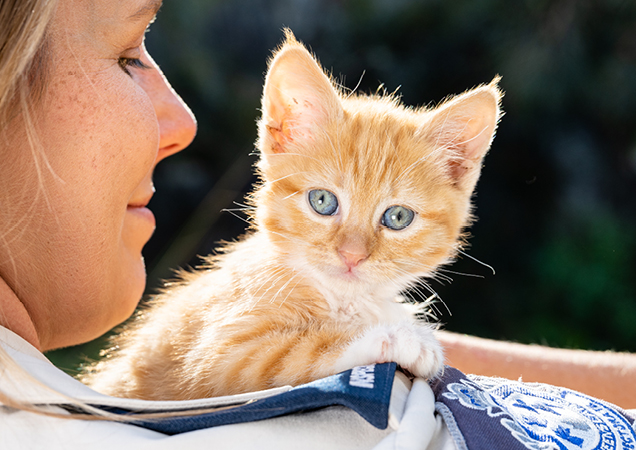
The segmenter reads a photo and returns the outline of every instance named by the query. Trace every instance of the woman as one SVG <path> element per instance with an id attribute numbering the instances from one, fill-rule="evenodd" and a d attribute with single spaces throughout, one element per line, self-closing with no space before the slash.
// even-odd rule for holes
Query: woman
<path id="1" fill-rule="evenodd" d="M 223 426 L 170 436 L 130 424 L 120 417 L 93 409 L 89 403 L 150 411 L 168 409 L 167 416 L 176 415 L 174 404 L 119 401 L 98 395 L 54 368 L 39 352 L 92 340 L 130 316 L 140 297 L 146 280 L 141 250 L 154 230 L 154 218 L 146 206 L 153 194 L 152 171 L 159 161 L 187 147 L 197 130 L 192 114 L 170 86 L 144 48 L 144 33 L 160 7 L 159 0 L 0 0 L 0 292 L 0 404 L 0 448 L 58 448 L 89 444 L 91 448 L 174 447 L 202 448 L 213 443 L 252 448 L 257 438 L 260 446 L 295 447 L 301 438 L 307 448 L 397 446 L 456 448 L 447 425 L 433 411 L 433 393 L 426 383 L 417 379 L 413 385 L 397 376 L 393 388 L 391 424 L 386 430 L 377 430 L 351 411 L 337 408 L 265 421 Z M 175 409 L 208 407 L 211 403 L 179 403 Z M 455 349 L 471 349 L 471 344 L 455 343 L 451 355 L 455 363 Z M 78 420 L 77 411 L 93 413 L 92 420 Z M 58 405 L 74 405 L 73 415 Z"/>

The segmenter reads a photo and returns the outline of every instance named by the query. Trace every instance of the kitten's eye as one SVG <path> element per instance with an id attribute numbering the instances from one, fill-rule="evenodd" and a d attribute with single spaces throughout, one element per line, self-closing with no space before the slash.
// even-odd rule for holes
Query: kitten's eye
<path id="1" fill-rule="evenodd" d="M 332 192 L 325 190 L 311 190 L 308 195 L 309 201 L 312 207 L 318 214 L 325 215 L 332 215 L 336 213 L 338 209 L 338 201 L 336 196 Z"/>
<path id="2" fill-rule="evenodd" d="M 410 225 L 414 218 L 415 212 L 405 207 L 401 206 L 390 206 L 384 213 L 381 220 L 381 224 L 393 230 L 401 230 L 405 228 Z"/>

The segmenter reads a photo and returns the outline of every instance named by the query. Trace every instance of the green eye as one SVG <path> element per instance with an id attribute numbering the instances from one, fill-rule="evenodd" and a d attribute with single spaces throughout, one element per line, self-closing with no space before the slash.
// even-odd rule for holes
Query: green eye
<path id="1" fill-rule="evenodd" d="M 322 190 L 313 190 L 309 191 L 308 197 L 310 204 L 315 211 L 319 214 L 324 215 L 332 215 L 336 213 L 338 209 L 338 201 L 336 196 L 331 192 L 326 190 Z"/>
<path id="2" fill-rule="evenodd" d="M 401 230 L 405 228 L 410 225 L 413 220 L 415 215 L 414 211 L 402 206 L 390 206 L 384 213 L 381 220 L 382 225 L 383 225 L 390 229 L 395 230 Z"/>

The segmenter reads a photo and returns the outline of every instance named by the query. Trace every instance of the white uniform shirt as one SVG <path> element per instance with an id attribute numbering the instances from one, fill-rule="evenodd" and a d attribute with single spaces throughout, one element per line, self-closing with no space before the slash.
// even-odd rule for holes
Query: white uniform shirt
<path id="1" fill-rule="evenodd" d="M 383 431 L 373 427 L 352 410 L 340 406 L 253 422 L 219 426 L 170 436 L 133 425 L 109 421 L 91 421 L 72 419 L 62 419 L 0 406 L 0 449 L 44 449 L 139 450 L 228 448 L 233 449 L 353 449 L 456 450 L 442 417 L 435 414 L 434 396 L 428 384 L 419 378 L 411 382 L 399 373 L 395 378 L 391 398 L 389 427 Z M 10 368 L 2 368 L 0 383 L 4 392 L 19 400 L 37 404 L 50 404 L 63 403 L 66 396 L 91 404 L 111 405 L 131 409 L 163 409 L 179 406 L 200 407 L 217 405 L 228 398 L 177 402 L 154 402 L 108 397 L 94 391 L 55 367 L 36 349 L 23 339 L 5 328 L 0 327 L 0 344 L 19 366 L 35 379 L 30 380 Z M 282 392 L 290 388 L 280 388 L 247 395 L 251 398 L 260 398 Z M 55 407 L 55 411 L 65 413 L 62 409 Z"/>

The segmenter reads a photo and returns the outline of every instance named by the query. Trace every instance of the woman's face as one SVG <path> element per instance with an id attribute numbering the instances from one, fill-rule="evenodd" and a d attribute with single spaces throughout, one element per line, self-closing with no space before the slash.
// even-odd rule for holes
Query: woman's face
<path id="1" fill-rule="evenodd" d="M 129 317 L 141 296 L 145 285 L 145 270 L 141 251 L 155 228 L 154 217 L 145 207 L 153 193 L 152 174 L 157 162 L 189 145 L 197 128 L 192 114 L 172 89 L 146 51 L 143 43 L 145 31 L 159 7 L 159 0 L 61 0 L 48 32 L 46 73 L 47 92 L 36 104 L 32 116 L 41 149 L 34 152 L 25 132 L 24 121 L 19 117 L 13 120 L 0 144 L 0 274 L 24 305 L 34 323 L 43 350 L 80 343 L 96 337 Z"/>

